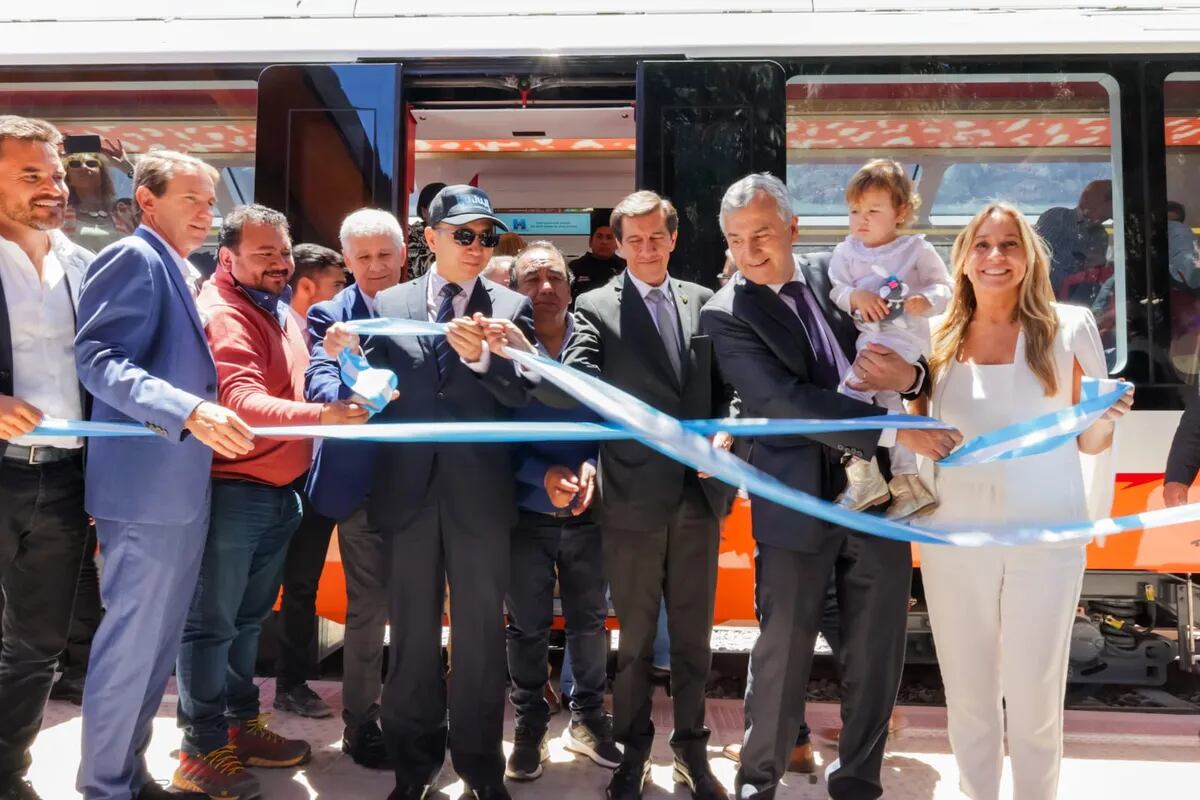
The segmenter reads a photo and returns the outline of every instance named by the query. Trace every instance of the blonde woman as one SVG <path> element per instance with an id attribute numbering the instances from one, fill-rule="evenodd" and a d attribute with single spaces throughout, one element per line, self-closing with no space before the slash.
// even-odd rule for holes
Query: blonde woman
<path id="1" fill-rule="evenodd" d="M 1006 730 L 1013 777 L 1013 796 L 1019 800 L 1052 800 L 1056 797 L 1062 749 L 1063 708 L 1070 632 L 1085 565 L 1085 544 L 1077 542 L 1037 546 L 982 548 L 921 546 L 922 576 L 947 699 L 950 741 L 960 772 L 960 789 L 973 800 L 999 799 Z M 1108 376 L 1101 341 L 1090 310 L 1054 303 L 1046 247 L 1017 208 L 997 201 L 981 210 L 956 239 L 952 253 L 954 288 L 948 311 L 933 334 L 932 384 L 929 413 L 958 428 L 966 439 L 1021 420 L 1065 408 L 1079 401 L 1081 378 Z M 1034 457 L 943 470 L 924 462 L 923 477 L 934 485 L 941 504 L 930 519 L 940 526 L 973 523 L 1063 522 L 1107 515 L 1113 481 L 1104 456 L 1111 450 L 1115 421 L 1132 406 L 1132 392 L 1071 444 Z"/>

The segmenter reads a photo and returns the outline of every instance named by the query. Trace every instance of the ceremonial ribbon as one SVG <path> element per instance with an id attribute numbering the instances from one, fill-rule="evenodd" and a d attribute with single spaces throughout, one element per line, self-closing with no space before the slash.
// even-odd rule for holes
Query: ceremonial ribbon
<path id="1" fill-rule="evenodd" d="M 364 356 L 353 353 L 349 348 L 343 348 L 338 358 L 341 378 L 342 382 L 359 398 L 372 416 L 380 411 L 387 405 L 398 384 L 396 375 L 389 370 L 372 367 Z"/>

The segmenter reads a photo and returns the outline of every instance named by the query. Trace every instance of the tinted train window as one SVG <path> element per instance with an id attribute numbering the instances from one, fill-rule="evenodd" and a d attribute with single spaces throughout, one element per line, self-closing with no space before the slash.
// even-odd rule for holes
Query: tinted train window
<path id="1" fill-rule="evenodd" d="M 925 235 L 949 263 L 951 243 L 964 224 L 989 200 L 1006 199 L 1021 208 L 1052 248 L 1052 281 L 1060 301 L 1091 307 L 1098 319 L 1111 370 L 1120 370 L 1126 358 L 1124 244 L 1121 210 L 1118 95 L 1116 83 L 1107 75 L 892 76 L 796 76 L 788 83 L 788 182 L 794 209 L 801 219 L 801 250 L 830 249 L 846 236 L 845 186 L 855 170 L 872 157 L 897 159 L 914 179 L 923 202 L 910 231 Z"/>
<path id="2" fill-rule="evenodd" d="M 152 147 L 180 150 L 199 156 L 222 171 L 222 180 L 218 183 L 216 217 L 208 246 L 190 259 L 200 268 L 210 267 L 221 215 L 252 198 L 257 88 L 253 82 L 146 81 L 114 83 L 0 84 L 0 107 L 8 113 L 45 119 L 55 124 L 68 138 L 64 159 L 71 195 L 64 233 L 95 252 L 134 228 L 131 183 L 132 161 Z"/>
<path id="3" fill-rule="evenodd" d="M 1174 73 L 1168 77 L 1164 85 L 1167 204 L 1166 215 L 1168 291 L 1167 302 L 1171 340 L 1169 355 L 1171 367 L 1180 381 L 1192 384 L 1200 382 L 1200 248 L 1197 235 L 1200 231 L 1200 73 Z M 1160 306 L 1158 298 L 1151 298 L 1156 306 Z"/>

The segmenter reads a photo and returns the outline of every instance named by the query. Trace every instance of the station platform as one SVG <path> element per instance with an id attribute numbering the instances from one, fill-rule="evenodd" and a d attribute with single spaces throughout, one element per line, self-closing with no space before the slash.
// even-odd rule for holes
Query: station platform
<path id="1" fill-rule="evenodd" d="M 1164 792 L 1191 795 L 1200 783 L 1200 715 L 1097 711 L 1069 711 L 1060 797 L 1064 800 L 1121 800 Z M 270 726 L 284 735 L 305 738 L 313 744 L 313 762 L 296 770 L 257 770 L 266 800 L 385 800 L 393 784 L 390 773 L 369 771 L 358 766 L 340 751 L 341 724 L 338 717 L 315 721 L 276 712 Z M 946 736 L 945 708 L 898 707 L 899 731 L 890 738 L 883 779 L 887 800 L 948 800 L 959 797 L 955 765 Z M 29 779 L 46 800 L 68 800 L 79 797 L 73 788 L 79 758 L 80 708 L 66 703 L 51 701 L 35 749 Z M 558 738 L 551 741 L 551 758 L 541 779 L 527 783 L 508 782 L 514 800 L 601 799 L 611 773 L 566 751 Z M 724 744 L 740 740 L 743 725 L 741 700 L 708 700 L 708 722 L 713 731 L 710 749 L 714 771 L 731 791 L 736 765 L 719 755 Z M 671 725 L 670 699 L 658 689 L 654 704 L 656 762 L 645 798 L 691 797 L 685 788 L 672 785 L 668 737 Z M 154 737 L 148 754 L 151 772 L 161 780 L 169 779 L 176 765 L 171 753 L 180 744 L 174 716 L 176 698 L 172 684 L 156 718 Z M 838 727 L 839 709 L 835 703 L 811 703 L 807 716 L 815 733 L 818 765 L 829 764 L 837 755 L 827 735 Z M 790 774 L 778 795 L 781 800 L 814 800 L 827 797 L 822 779 Z M 448 756 L 434 800 L 453 800 L 462 794 L 463 784 L 454 776 Z M 336 709 L 340 706 L 340 683 L 316 682 L 309 684 Z M 275 681 L 268 679 L 262 682 L 262 707 L 270 711 Z M 558 737 L 568 720 L 566 713 L 553 716 L 551 734 Z M 511 737 L 513 715 L 509 709 L 505 735 Z"/>

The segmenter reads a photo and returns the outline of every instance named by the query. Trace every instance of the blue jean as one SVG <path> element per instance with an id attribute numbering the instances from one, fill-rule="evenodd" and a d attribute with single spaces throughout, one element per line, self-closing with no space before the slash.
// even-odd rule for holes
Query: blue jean
<path id="1" fill-rule="evenodd" d="M 655 667 L 661 669 L 670 669 L 670 641 L 668 633 L 665 600 L 660 606 L 656 635 L 653 647 L 653 662 Z M 560 677 L 560 691 L 563 697 L 570 699 L 573 695 L 575 683 L 569 648 L 565 651 Z"/>
<path id="2" fill-rule="evenodd" d="M 179 694 L 178 723 L 184 730 L 183 750 L 190 754 L 204 754 L 227 744 L 229 722 L 257 718 L 259 711 L 259 691 L 253 680 L 261 627 L 278 594 L 289 541 L 302 520 L 300 496 L 290 486 L 276 487 L 244 481 L 215 479 L 213 483 L 210 525 L 197 587 L 187 616 L 177 668 Z"/>

